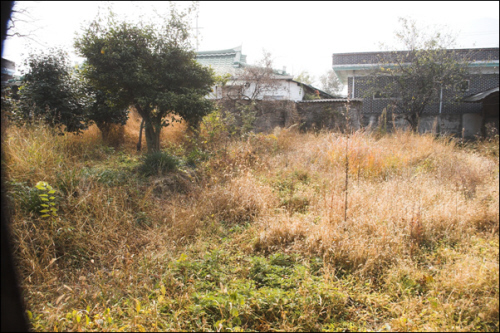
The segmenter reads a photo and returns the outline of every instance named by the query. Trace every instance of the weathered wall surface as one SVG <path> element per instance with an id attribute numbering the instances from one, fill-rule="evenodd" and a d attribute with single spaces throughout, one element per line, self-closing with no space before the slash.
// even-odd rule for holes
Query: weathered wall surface
<path id="1" fill-rule="evenodd" d="M 360 116 L 359 111 L 361 107 L 361 102 L 356 102 L 320 100 L 303 102 L 296 103 L 292 101 L 255 101 L 253 105 L 252 103 L 238 100 L 223 100 L 218 103 L 224 112 L 230 112 L 234 115 L 237 126 L 243 126 L 251 124 L 254 132 L 270 132 L 276 127 L 288 127 L 298 123 L 300 130 L 314 130 L 325 129 L 345 131 L 347 128 L 348 123 L 351 130 L 356 130 L 360 128 Z M 349 117 L 345 117 L 348 113 Z"/>
<path id="2" fill-rule="evenodd" d="M 255 132 L 271 132 L 276 127 L 288 127 L 295 124 L 299 124 L 299 129 L 304 131 L 325 129 L 338 131 L 355 130 L 362 128 L 373 129 L 381 129 L 385 131 L 391 131 L 395 128 L 402 129 L 408 129 L 408 123 L 400 113 L 377 114 L 371 113 L 362 113 L 363 105 L 361 101 L 331 100 L 319 100 L 295 102 L 291 101 L 257 101 L 252 105 L 249 101 L 222 100 L 218 103 L 224 111 L 229 112 L 233 115 L 237 126 L 247 126 Z M 494 114 L 485 117 L 477 113 L 448 113 L 446 114 L 425 114 L 421 117 L 418 129 L 420 133 L 435 133 L 453 135 L 461 137 L 472 138 L 483 133 L 487 124 L 493 134 L 498 133 L 498 116 Z"/>
<path id="3" fill-rule="evenodd" d="M 489 117 L 483 119 L 482 115 L 475 113 L 466 113 L 464 114 L 452 114 L 430 115 L 423 115 L 420 120 L 418 129 L 419 133 L 428 133 L 452 135 L 460 137 L 473 138 L 483 134 L 483 126 L 487 126 L 492 133 L 484 133 L 489 135 L 498 133 L 498 117 Z M 362 114 L 361 119 L 362 126 L 368 129 L 381 129 L 387 131 L 391 131 L 395 128 L 402 129 L 408 129 L 408 122 L 399 114 L 378 115 L 372 114 Z"/>
<path id="4" fill-rule="evenodd" d="M 270 132 L 276 127 L 288 127 L 295 123 L 299 123 L 299 117 L 297 113 L 296 103 L 291 101 L 266 101 L 262 100 L 252 103 L 249 101 L 224 99 L 217 102 L 222 111 L 231 113 L 234 118 L 236 126 L 240 128 L 244 126 L 251 127 L 254 132 Z"/>
<path id="5" fill-rule="evenodd" d="M 361 102 L 351 102 L 335 100 L 315 100 L 311 101 L 304 101 L 297 103 L 297 110 L 300 117 L 300 127 L 302 130 L 319 129 L 324 129 L 344 131 L 348 128 L 351 130 L 357 130 L 361 127 L 360 120 L 360 109 L 362 105 Z"/>

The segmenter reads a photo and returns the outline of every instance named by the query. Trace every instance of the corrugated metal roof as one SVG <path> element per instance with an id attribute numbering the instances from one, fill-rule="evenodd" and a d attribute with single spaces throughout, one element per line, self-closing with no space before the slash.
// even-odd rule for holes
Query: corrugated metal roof
<path id="1" fill-rule="evenodd" d="M 500 92 L 499 91 L 499 87 L 495 87 L 497 88 L 493 88 L 480 93 L 475 94 L 468 97 L 464 98 L 463 102 L 472 103 L 477 103 L 481 102 L 486 98 L 492 94 Z"/>

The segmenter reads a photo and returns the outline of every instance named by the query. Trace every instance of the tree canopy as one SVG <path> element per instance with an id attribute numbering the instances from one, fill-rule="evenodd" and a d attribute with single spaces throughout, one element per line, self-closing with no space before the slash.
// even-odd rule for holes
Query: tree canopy
<path id="1" fill-rule="evenodd" d="M 20 101 L 18 109 L 13 113 L 13 117 L 17 120 L 24 123 L 40 120 L 52 127 L 61 130 L 63 126 L 66 132 L 78 132 L 86 127 L 84 104 L 84 97 L 81 92 L 78 81 L 75 77 L 75 74 L 69 63 L 68 56 L 63 50 L 54 48 L 38 54 L 32 54 L 26 59 L 27 70 L 24 74 L 23 83 L 19 90 Z"/>
<path id="2" fill-rule="evenodd" d="M 93 87 L 114 98 L 115 107 L 124 107 L 133 106 L 144 119 L 148 152 L 160 150 L 159 140 L 161 129 L 175 120 L 167 115 L 178 115 L 192 125 L 196 125 L 202 117 L 211 111 L 212 103 L 204 97 L 211 91 L 211 86 L 214 82 L 212 70 L 203 67 L 195 61 L 195 54 L 190 47 L 185 16 L 172 9 L 163 27 L 144 24 L 135 24 L 124 22 L 117 22 L 111 14 L 106 21 L 97 17 L 75 42 L 75 47 L 86 59 L 88 68 L 84 75 Z"/>

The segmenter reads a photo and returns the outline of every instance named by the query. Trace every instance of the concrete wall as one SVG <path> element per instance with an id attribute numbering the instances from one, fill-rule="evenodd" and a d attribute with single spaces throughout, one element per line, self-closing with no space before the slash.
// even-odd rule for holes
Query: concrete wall
<path id="1" fill-rule="evenodd" d="M 463 114 L 463 136 L 467 138 L 476 136 L 480 136 L 482 133 L 483 116 L 478 114 Z"/>
<path id="2" fill-rule="evenodd" d="M 301 126 L 300 127 L 301 130 L 308 130 L 312 129 L 317 130 L 321 129 L 338 130 L 342 131 L 346 130 L 348 126 L 352 130 L 357 130 L 361 127 L 359 111 L 362 105 L 360 102 L 335 101 L 321 100 L 317 100 L 313 101 L 304 101 L 297 103 L 297 111 L 300 117 Z"/>
<path id="3" fill-rule="evenodd" d="M 473 113 L 466 113 L 464 114 L 452 114 L 430 115 L 423 115 L 420 120 L 418 129 L 419 133 L 431 133 L 445 135 L 443 134 L 467 138 L 473 138 L 482 134 L 485 129 L 483 125 L 496 133 L 484 133 L 487 134 L 493 134 L 498 133 L 498 117 L 490 117 L 484 118 L 481 114 Z M 368 114 L 361 114 L 361 125 L 367 129 L 376 130 L 392 131 L 394 128 L 403 129 L 408 129 L 408 123 L 401 114 L 388 114 L 384 119 L 384 115 Z"/>
<path id="4" fill-rule="evenodd" d="M 323 100 L 303 101 L 296 103 L 292 101 L 256 101 L 253 106 L 250 102 L 223 99 L 219 101 L 222 111 L 233 113 L 237 126 L 242 126 L 247 119 L 252 119 L 252 127 L 254 132 L 270 132 L 276 127 L 288 127 L 295 124 L 299 124 L 299 129 L 304 131 L 325 129 L 339 131 L 363 129 L 391 131 L 395 129 L 409 129 L 408 123 L 402 115 L 397 113 L 378 114 L 361 112 L 363 107 L 362 102 L 354 101 L 349 102 L 338 100 Z M 484 117 L 477 113 L 452 114 L 424 114 L 420 119 L 418 131 L 424 133 L 445 134 L 459 137 L 472 138 L 485 132 L 484 125 L 489 124 L 498 134 L 498 117 Z"/>
<path id="5" fill-rule="evenodd" d="M 361 102 L 352 102 L 348 104 L 346 101 L 329 101 L 325 102 L 320 100 L 296 103 L 291 101 L 256 101 L 253 105 L 249 102 L 230 100 L 219 100 L 219 105 L 223 112 L 231 112 L 234 116 L 237 126 L 242 126 L 248 119 L 248 115 L 253 121 L 253 132 L 270 132 L 276 127 L 289 127 L 298 123 L 300 130 L 317 130 L 324 129 L 345 131 L 348 127 L 351 131 L 361 128 L 359 111 L 361 107 Z M 345 117 L 348 113 L 349 117 Z"/>

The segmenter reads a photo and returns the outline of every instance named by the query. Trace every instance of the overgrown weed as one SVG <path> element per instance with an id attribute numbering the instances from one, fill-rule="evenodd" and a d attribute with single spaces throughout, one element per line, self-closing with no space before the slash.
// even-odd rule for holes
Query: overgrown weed
<path id="1" fill-rule="evenodd" d="M 141 153 L 136 152 L 138 118 L 131 115 L 120 143 L 110 148 L 93 127 L 80 136 L 52 136 L 46 128 L 8 128 L 5 165 L 10 182 L 9 192 L 13 202 L 13 236 L 29 315 L 35 330 L 99 331 L 104 330 L 194 330 L 198 331 L 287 330 L 346 330 L 498 330 L 498 255 L 499 207 L 498 160 L 491 158 L 490 148 L 463 147 L 451 139 L 403 132 L 375 136 L 359 132 L 351 134 L 347 153 L 344 135 L 333 133 L 299 133 L 291 129 L 277 129 L 271 134 L 247 134 L 243 139 L 225 134 L 219 127 L 201 128 L 196 143 L 176 126 L 164 130 L 162 145 L 178 161 L 177 168 L 161 175 L 154 171 L 149 177 L 140 176 Z M 48 221 L 33 213 L 38 207 L 28 190 L 39 181 L 46 181 L 58 191 L 58 216 Z M 349 207 L 345 207 L 345 157 L 349 158 Z"/>

